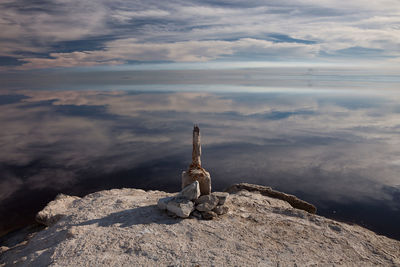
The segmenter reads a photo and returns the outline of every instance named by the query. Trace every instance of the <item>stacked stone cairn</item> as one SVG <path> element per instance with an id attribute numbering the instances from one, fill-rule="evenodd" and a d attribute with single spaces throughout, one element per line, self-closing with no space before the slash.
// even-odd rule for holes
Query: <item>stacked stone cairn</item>
<path id="1" fill-rule="evenodd" d="M 163 210 L 167 210 L 170 215 L 185 218 L 192 216 L 201 219 L 212 219 L 218 215 L 224 214 L 228 212 L 228 207 L 224 205 L 229 193 L 221 192 L 215 192 L 211 193 L 211 179 L 210 175 L 201 165 L 201 153 L 200 130 L 196 124 L 193 130 L 193 141 L 192 162 L 190 165 L 188 170 L 182 173 L 182 190 L 176 197 L 168 197 L 159 199 L 158 203 L 158 207 Z"/>
<path id="2" fill-rule="evenodd" d="M 200 191 L 199 182 L 196 181 L 187 186 L 175 196 L 162 198 L 158 200 L 158 207 L 162 210 L 166 210 L 169 215 L 184 218 L 194 217 L 200 219 L 210 220 L 220 215 L 226 214 L 228 211 L 228 207 L 224 205 L 230 193 L 222 192 L 214 192 L 210 194 L 200 196 Z"/>

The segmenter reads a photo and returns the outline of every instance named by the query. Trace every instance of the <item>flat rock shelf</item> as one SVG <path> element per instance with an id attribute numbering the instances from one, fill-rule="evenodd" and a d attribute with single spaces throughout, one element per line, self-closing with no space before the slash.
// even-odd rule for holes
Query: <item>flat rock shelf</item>
<path id="1" fill-rule="evenodd" d="M 177 195 L 159 191 L 145 191 L 137 189 L 115 189 L 93 193 L 82 198 L 74 198 L 63 195 L 49 204 L 49 208 L 41 214 L 41 221 L 50 225 L 45 229 L 36 233 L 29 241 L 11 248 L 4 248 L 0 258 L 0 266 L 167 266 L 303 266 L 310 265 L 321 266 L 334 265 L 357 266 L 400 266 L 400 242 L 374 233 L 359 226 L 337 222 L 293 207 L 286 201 L 270 197 L 255 191 L 240 190 L 231 193 L 225 204 L 229 207 L 228 213 L 210 220 L 199 220 L 192 216 L 186 219 L 170 217 L 156 206 L 159 198 Z"/>

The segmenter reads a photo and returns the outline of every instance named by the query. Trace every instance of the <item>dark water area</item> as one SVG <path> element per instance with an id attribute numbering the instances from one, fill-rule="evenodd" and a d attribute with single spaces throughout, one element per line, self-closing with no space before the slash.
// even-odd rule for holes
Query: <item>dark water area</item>
<path id="1" fill-rule="evenodd" d="M 203 167 L 211 173 L 213 190 L 222 190 L 233 183 L 246 182 L 270 186 L 278 190 L 295 195 L 316 205 L 320 215 L 347 222 L 362 225 L 380 234 L 400 240 L 400 101 L 400 95 L 382 93 L 297 91 L 254 93 L 93 91 L 56 91 L 23 90 L 0 92 L 0 234 L 33 223 L 35 214 L 59 193 L 82 196 L 99 190 L 128 187 L 176 192 L 180 190 L 181 172 L 187 168 L 191 160 L 191 140 L 193 123 L 199 124 L 202 133 Z"/>

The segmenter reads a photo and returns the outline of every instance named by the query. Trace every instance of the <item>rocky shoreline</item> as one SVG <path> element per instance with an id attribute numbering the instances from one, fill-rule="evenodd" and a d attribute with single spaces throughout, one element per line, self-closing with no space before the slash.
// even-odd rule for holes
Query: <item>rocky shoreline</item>
<path id="1" fill-rule="evenodd" d="M 231 186 L 229 197 L 224 204 L 228 207 L 227 213 L 209 220 L 202 220 L 190 215 L 186 220 L 176 216 L 170 216 L 156 205 L 161 198 L 176 197 L 178 193 L 173 194 L 160 191 L 145 191 L 138 189 L 116 189 L 97 192 L 81 198 L 61 195 L 45 207 L 38 215 L 38 220 L 47 225 L 45 229 L 36 233 L 26 243 L 10 248 L 5 248 L 0 257 L 0 266 L 120 266 L 135 265 L 210 266 L 214 265 L 278 266 L 309 265 L 324 266 L 328 265 L 367 266 L 383 265 L 390 266 L 400 266 L 400 242 L 374 233 L 359 226 L 337 222 L 294 207 L 289 202 L 266 195 L 264 187 L 246 184 L 249 190 L 243 189 L 244 184 Z M 250 188 L 259 188 L 264 190 L 258 191 Z"/>

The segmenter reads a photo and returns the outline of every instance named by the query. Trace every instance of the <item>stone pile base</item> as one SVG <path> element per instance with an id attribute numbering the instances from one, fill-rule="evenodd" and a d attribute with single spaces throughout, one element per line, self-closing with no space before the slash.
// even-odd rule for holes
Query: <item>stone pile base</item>
<path id="1" fill-rule="evenodd" d="M 214 192 L 210 194 L 201 196 L 200 195 L 199 181 L 195 181 L 195 182 L 185 187 L 178 195 L 174 197 L 170 197 L 162 198 L 158 200 L 158 207 L 163 210 L 166 210 L 168 214 L 172 216 L 176 216 L 182 218 L 187 218 L 191 216 L 200 219 L 210 220 L 220 215 L 226 214 L 228 211 L 228 207 L 224 205 L 230 193 L 222 192 Z"/>

